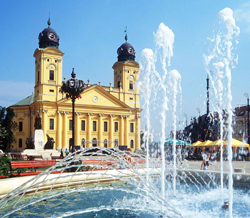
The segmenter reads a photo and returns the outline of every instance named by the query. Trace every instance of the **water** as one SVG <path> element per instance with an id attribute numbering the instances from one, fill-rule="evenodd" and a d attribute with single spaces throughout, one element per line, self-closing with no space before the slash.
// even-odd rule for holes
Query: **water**
<path id="1" fill-rule="evenodd" d="M 104 190 L 110 187 L 110 183 L 100 184 L 96 187 L 90 186 L 80 189 L 76 187 L 72 189 L 66 194 L 43 201 L 23 209 L 11 215 L 10 217 L 84 217 L 100 217 L 104 218 L 115 217 L 137 217 L 143 218 L 160 217 L 161 213 L 161 206 L 150 200 L 146 204 L 146 197 L 138 197 L 137 195 L 120 191 L 118 190 L 125 188 L 130 191 L 137 191 L 136 186 L 130 185 L 125 185 L 124 182 L 113 183 L 113 190 Z M 204 218 L 215 217 L 229 217 L 229 211 L 221 208 L 222 204 L 220 196 L 220 187 L 210 185 L 210 187 L 202 186 L 201 185 L 199 191 L 196 186 L 189 183 L 186 185 L 177 179 L 177 191 L 175 197 L 170 190 L 165 190 L 170 204 L 177 208 L 181 208 L 181 217 L 200 217 Z M 240 188 L 236 188 L 234 191 L 234 204 L 233 217 L 239 218 L 242 217 L 250 217 L 250 212 L 248 208 L 250 201 L 250 193 L 248 189 Z M 224 190 L 225 200 L 229 200 L 229 193 L 227 188 Z M 53 190 L 53 194 L 64 192 L 67 192 L 67 189 Z M 24 196 L 23 203 L 28 200 L 29 200 L 30 196 Z M 160 191 L 160 180 L 158 180 L 157 186 Z M 43 192 L 38 194 L 41 197 L 47 194 Z M 170 216 L 174 218 L 179 216 Z"/>
<path id="2" fill-rule="evenodd" d="M 223 124 L 222 120 L 223 116 L 223 109 L 227 110 L 227 118 L 226 122 L 227 126 L 226 131 L 226 137 L 228 140 L 228 159 L 232 161 L 232 118 L 233 114 L 232 111 L 233 109 L 231 104 L 232 100 L 231 87 L 231 83 L 232 77 L 231 72 L 238 60 L 238 56 L 233 53 L 233 52 L 237 47 L 240 30 L 237 26 L 234 19 L 233 15 L 233 11 L 229 8 L 225 8 L 218 13 L 218 29 L 215 36 L 211 41 L 213 42 L 213 46 L 211 51 L 209 55 L 205 56 L 205 67 L 207 72 L 210 77 L 213 89 L 215 93 L 215 102 L 216 106 L 215 110 L 219 112 L 220 124 L 220 130 L 221 140 L 223 140 Z M 230 196 L 229 203 L 230 217 L 232 217 L 233 188 L 233 181 L 232 177 L 233 171 L 232 162 L 230 161 L 228 162 L 229 172 L 229 190 Z M 221 175 L 223 171 L 223 161 L 221 167 Z M 223 181 L 221 181 L 221 187 L 223 193 Z M 212 75 L 210 70 L 214 70 Z M 221 143 L 221 152 L 223 147 Z M 221 153 L 221 157 L 223 156 L 222 151 Z"/>

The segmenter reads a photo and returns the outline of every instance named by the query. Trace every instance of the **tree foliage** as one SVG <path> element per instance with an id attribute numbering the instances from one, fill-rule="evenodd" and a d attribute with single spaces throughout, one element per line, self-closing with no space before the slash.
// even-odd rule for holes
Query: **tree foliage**
<path id="1" fill-rule="evenodd" d="M 12 110 L 9 106 L 8 108 L 2 107 L 0 105 L 0 149 L 5 150 L 9 147 L 10 149 L 10 145 L 11 143 L 16 141 L 14 136 L 13 131 L 14 130 L 17 128 L 17 124 L 13 119 L 15 115 L 13 109 Z"/>
<path id="2" fill-rule="evenodd" d="M 0 158 L 0 175 L 4 175 L 5 174 L 4 169 L 7 169 L 9 172 L 10 168 L 9 163 L 11 161 L 11 157 L 9 155 L 5 154 L 3 155 L 1 155 Z"/>
<path id="3" fill-rule="evenodd" d="M 1 126 L 3 125 L 0 123 L 0 147 L 3 147 L 3 139 L 7 136 L 7 132 L 5 128 Z"/>

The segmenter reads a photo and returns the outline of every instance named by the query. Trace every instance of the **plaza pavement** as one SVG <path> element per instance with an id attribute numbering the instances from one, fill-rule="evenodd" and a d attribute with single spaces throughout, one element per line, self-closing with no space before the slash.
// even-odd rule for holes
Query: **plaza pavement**
<path id="1" fill-rule="evenodd" d="M 245 169 L 245 173 L 248 174 L 250 174 L 250 161 L 232 161 L 233 169 L 237 168 L 237 169 L 241 168 Z M 186 161 L 184 160 L 183 164 L 183 168 L 188 169 L 196 170 L 200 170 L 202 162 L 203 161 Z M 221 165 L 220 161 L 210 161 L 210 164 L 213 164 L 209 166 L 209 170 L 212 171 L 218 171 L 220 172 Z M 223 161 L 223 170 L 226 174 L 227 173 L 229 172 L 228 161 Z M 178 167 L 182 165 L 178 164 Z"/>

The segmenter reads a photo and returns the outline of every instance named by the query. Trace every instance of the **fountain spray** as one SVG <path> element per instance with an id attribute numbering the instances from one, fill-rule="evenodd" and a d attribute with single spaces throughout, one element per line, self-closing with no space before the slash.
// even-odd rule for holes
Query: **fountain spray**
<path id="1" fill-rule="evenodd" d="M 173 146 L 174 162 L 174 166 L 173 171 L 174 169 L 173 176 L 173 185 L 174 195 L 176 195 L 176 119 L 177 119 L 176 115 L 177 101 L 176 99 L 178 92 L 181 92 L 181 86 L 180 84 L 181 80 L 181 76 L 177 70 L 173 70 L 169 72 L 169 90 L 171 90 L 172 100 L 172 108 L 173 126 L 173 142 L 174 140 Z"/>
<path id="2" fill-rule="evenodd" d="M 236 26 L 235 21 L 233 17 L 233 11 L 229 8 L 225 8 L 219 12 L 217 17 L 221 28 L 220 29 L 213 40 L 210 41 L 214 42 L 214 46 L 210 55 L 205 57 L 205 68 L 211 79 L 211 83 L 214 90 L 217 102 L 219 106 L 220 120 L 220 136 L 222 141 L 223 127 L 223 117 L 226 117 L 222 114 L 223 108 L 222 109 L 223 101 L 223 91 L 226 91 L 225 96 L 227 123 L 228 149 L 229 171 L 229 216 L 232 217 L 233 191 L 233 180 L 232 176 L 233 172 L 232 165 L 232 108 L 231 101 L 232 103 L 231 84 L 231 69 L 237 61 L 238 57 L 233 55 L 232 50 L 236 49 L 236 45 L 238 44 L 238 38 L 240 31 L 239 27 Z M 221 141 L 221 186 L 223 192 L 223 158 L 222 154 L 223 144 Z M 209 66 L 211 64 L 214 70 L 215 75 L 213 77 L 210 73 Z M 227 85 L 223 87 L 223 79 Z"/>

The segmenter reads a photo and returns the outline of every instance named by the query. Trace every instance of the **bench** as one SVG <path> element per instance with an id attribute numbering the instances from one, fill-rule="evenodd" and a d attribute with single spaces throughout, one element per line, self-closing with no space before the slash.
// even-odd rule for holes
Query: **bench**
<path id="1" fill-rule="evenodd" d="M 34 168 L 36 173 L 36 168 L 41 167 L 50 167 L 56 164 L 56 161 L 54 160 L 34 160 L 30 161 L 10 161 L 9 163 L 10 167 L 10 171 L 11 175 L 15 175 L 11 172 L 17 171 L 17 175 L 20 176 L 22 167 L 23 168 Z M 6 171 L 5 169 L 5 174 L 8 174 L 8 170 Z"/>
<path id="2" fill-rule="evenodd" d="M 85 159 L 87 160 L 82 160 L 82 164 L 91 165 L 111 165 L 118 161 L 116 161 L 112 159 L 110 159 L 110 161 L 98 159 Z"/>

